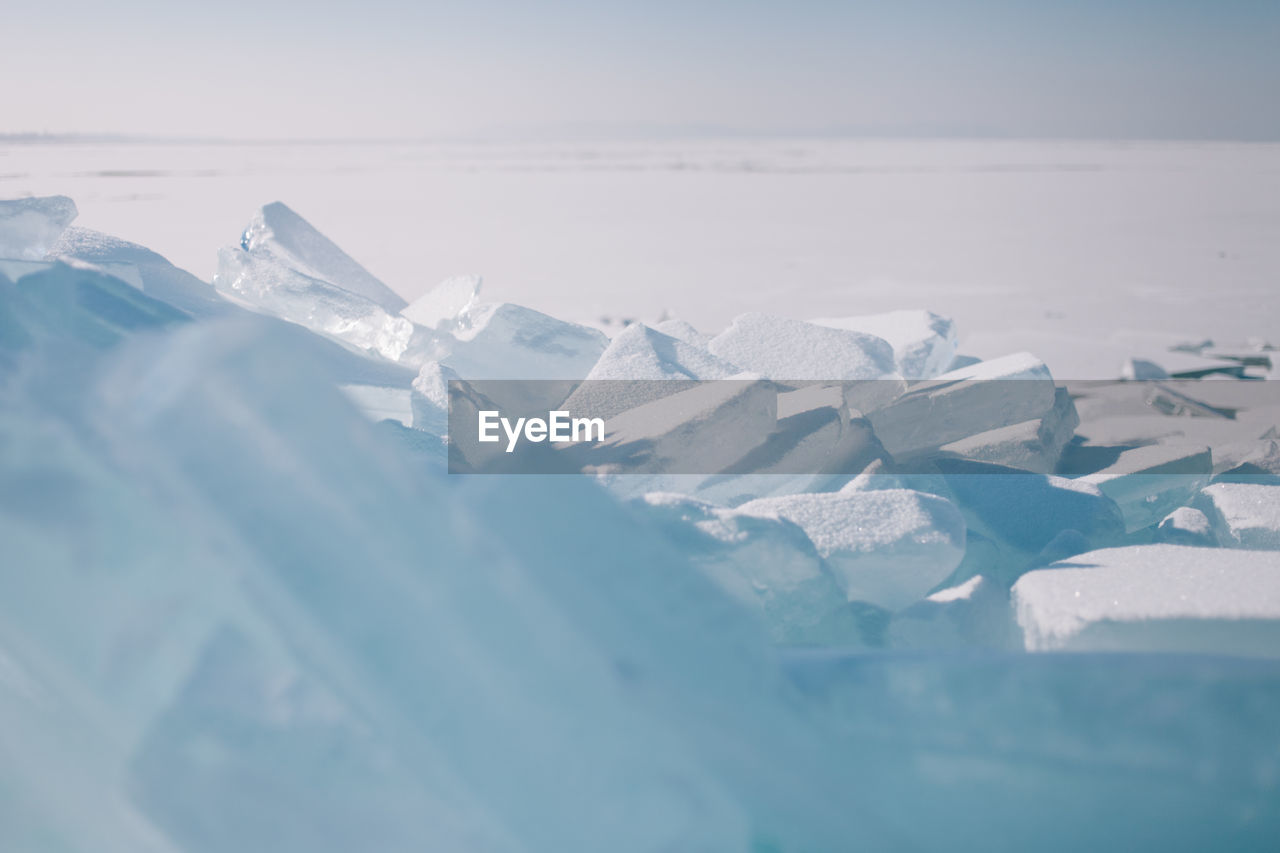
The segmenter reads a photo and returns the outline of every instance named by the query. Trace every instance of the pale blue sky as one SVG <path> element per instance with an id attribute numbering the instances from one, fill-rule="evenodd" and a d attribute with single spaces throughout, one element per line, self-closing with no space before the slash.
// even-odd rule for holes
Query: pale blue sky
<path id="1" fill-rule="evenodd" d="M 238 138 L 392 138 L 709 132 L 1142 138 L 1280 139 L 1280 0 L 1138 0 L 1018 3 L 1001 0 L 901 0 L 889 4 L 824 0 L 673 2 L 471 0 L 463 3 L 399 0 L 319 0 L 309 3 L 235 0 L 214 4 L 164 0 L 32 0 L 5 11 L 5 49 L 0 56 L 0 132 L 88 132 Z"/>

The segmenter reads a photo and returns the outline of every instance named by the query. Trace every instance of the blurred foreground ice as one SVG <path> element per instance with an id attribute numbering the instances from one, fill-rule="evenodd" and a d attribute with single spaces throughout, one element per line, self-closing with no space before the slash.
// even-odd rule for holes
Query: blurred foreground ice
<path id="1" fill-rule="evenodd" d="M 952 325 L 927 311 L 804 322 L 749 314 L 715 337 L 672 323 L 605 336 L 517 305 L 480 302 L 475 282 L 455 280 L 408 307 L 287 207 L 269 204 L 223 258 L 216 289 L 139 246 L 71 227 L 67 198 L 1 203 L 0 340 L 0 849 L 23 851 L 454 851 L 1267 849 L 1280 829 L 1280 460 L 1277 403 L 1250 381 L 1056 386 L 1046 364 L 1028 353 L 974 365 L 956 357 Z M 567 380 L 566 394 L 593 371 L 602 379 L 724 378 L 751 372 L 779 380 L 875 378 L 876 394 L 834 399 L 793 388 L 706 398 L 647 442 L 674 452 L 723 455 L 728 476 L 454 477 L 444 474 L 444 383 L 448 378 Z M 778 460 L 823 460 L 833 447 L 866 467 L 859 475 L 801 476 Z M 1258 373 L 1257 358 L 1216 352 L 1211 375 Z M 696 443 L 702 423 L 732 427 L 738 444 Z M 1025 382 L 1026 393 L 993 396 L 973 379 Z M 621 419 L 653 400 L 617 400 Z"/>

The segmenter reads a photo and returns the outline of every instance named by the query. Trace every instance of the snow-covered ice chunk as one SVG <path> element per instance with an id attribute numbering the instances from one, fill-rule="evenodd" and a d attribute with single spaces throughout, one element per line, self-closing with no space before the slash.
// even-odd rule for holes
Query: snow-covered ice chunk
<path id="1" fill-rule="evenodd" d="M 882 490 L 878 491 L 805 494 L 763 498 L 737 507 L 740 513 L 789 520 L 799 525 L 814 543 L 851 601 L 863 601 L 894 611 L 922 598 L 957 567 L 965 550 L 965 527 L 963 517 L 950 502 L 936 496 L 908 490 Z"/>
<path id="2" fill-rule="evenodd" d="M 971 648 L 1003 649 L 1015 647 L 1017 637 L 1010 609 L 1008 591 L 1003 585 L 981 575 L 976 575 L 961 584 L 938 591 L 893 616 L 887 631 L 887 644 L 894 648 L 929 649 L 948 649 Z"/>
<path id="3" fill-rule="evenodd" d="M 1216 483 L 1201 490 L 1194 504 L 1204 512 L 1220 545 L 1233 548 L 1280 550 L 1280 485 L 1237 483 Z"/>
<path id="4" fill-rule="evenodd" d="M 624 411 L 687 389 L 691 380 L 725 379 L 740 373 L 737 368 L 715 357 L 704 349 L 666 335 L 640 323 L 633 323 L 613 338 L 584 381 L 562 405 L 568 411 L 586 416 L 610 418 Z"/>
<path id="5" fill-rule="evenodd" d="M 481 276 L 464 275 L 449 278 L 424 294 L 400 311 L 401 315 L 418 325 L 444 331 L 451 331 L 461 323 L 465 323 L 469 311 L 476 306 L 482 282 Z"/>
<path id="6" fill-rule="evenodd" d="M 1053 473 L 1066 445 L 1070 442 L 1080 421 L 1068 390 L 1060 387 L 1055 390 L 1054 406 L 1041 418 L 990 430 L 943 445 L 939 449 L 941 453 L 967 459 L 998 464 L 1044 474 Z"/>
<path id="7" fill-rule="evenodd" d="M 1155 538 L 1157 542 L 1170 544 L 1212 547 L 1218 544 L 1210 522 L 1203 512 L 1192 507 L 1179 507 L 1163 519 L 1156 528 Z"/>
<path id="8" fill-rule="evenodd" d="M 502 379 L 584 379 L 607 347 L 608 339 L 597 330 L 557 319 L 532 309 L 509 303 L 490 303 L 468 311 L 466 328 L 460 326 L 454 333 L 457 340 L 448 343 L 449 351 L 439 360 L 467 380 Z"/>
<path id="9" fill-rule="evenodd" d="M 702 332 L 686 321 L 675 319 L 667 319 L 654 324 L 653 328 L 662 333 L 675 338 L 691 345 L 705 349 L 714 336 Z"/>
<path id="10" fill-rule="evenodd" d="M 410 321 L 386 310 L 380 304 L 328 281 L 304 274 L 259 244 L 250 249 L 227 247 L 219 252 L 219 266 L 213 284 L 226 295 L 248 306 L 331 337 L 359 350 L 375 353 L 393 362 L 405 355 L 415 337 L 415 327 Z"/>
<path id="11" fill-rule="evenodd" d="M 869 334 L 885 340 L 893 349 L 898 373 L 908 379 L 929 379 L 947 371 L 956 357 L 957 339 L 955 324 L 948 318 L 925 310 L 899 310 L 881 314 L 851 317 L 818 319 L 811 322 L 817 325 Z"/>
<path id="12" fill-rule="evenodd" d="M 46 257 L 63 232 L 79 213 L 73 200 L 63 195 L 5 200 L 0 200 L 0 258 L 27 260 L 41 260 Z"/>
<path id="13" fill-rule="evenodd" d="M 856 641 L 856 627 L 848 609 L 845 594 L 825 566 L 807 535 L 797 525 L 779 518 L 767 518 L 742 513 L 685 496 L 666 493 L 650 493 L 637 502 L 687 558 L 736 599 L 762 613 L 773 639 L 781 643 L 820 643 Z"/>
<path id="14" fill-rule="evenodd" d="M 1157 523 L 1172 510 L 1188 502 L 1198 490 L 1209 483 L 1213 468 L 1210 449 L 1201 446 L 1150 445 L 1123 450 L 1109 466 L 1078 479 L 1083 482 L 1095 485 L 1118 505 L 1124 517 L 1126 530 L 1132 532 Z"/>
<path id="15" fill-rule="evenodd" d="M 1271 656 L 1280 655 L 1280 561 L 1267 554 L 1164 544 L 1112 548 L 1084 553 L 1021 577 L 1011 590 L 1017 619 L 1028 650 L 1172 651 Z"/>
<path id="16" fill-rule="evenodd" d="M 165 302 L 197 318 L 227 315 L 241 309 L 229 302 L 212 286 L 186 271 L 178 268 L 161 256 L 144 247 L 106 234 L 83 228 L 68 227 L 48 253 L 51 257 L 90 262 L 113 274 L 117 266 L 133 267 L 139 276 L 138 287 L 149 296 Z"/>
<path id="17" fill-rule="evenodd" d="M 704 348 L 692 345 L 639 323 L 634 323 L 615 336 L 587 376 L 587 380 L 646 380 L 679 379 L 707 380 L 728 378 L 741 372 L 739 368 L 713 355 Z"/>
<path id="18" fill-rule="evenodd" d="M 407 302 L 281 201 L 262 206 L 252 218 L 242 235 L 240 246 L 244 251 L 265 250 L 285 265 L 310 278 L 323 280 L 374 303 L 390 314 L 396 314 L 406 307 Z"/>
<path id="19" fill-rule="evenodd" d="M 896 458 L 910 457 L 977 434 L 1046 417 L 1055 407 L 1057 396 L 1052 377 L 1044 364 L 1030 354 L 1021 353 L 952 371 L 914 386 L 890 404 L 867 415 L 886 450 Z"/>
<path id="20" fill-rule="evenodd" d="M 872 335 L 820 326 L 801 321 L 756 313 L 739 315 L 728 328 L 711 340 L 707 347 L 711 353 L 744 369 L 773 380 L 863 380 L 882 379 L 896 376 L 893 350 L 887 342 Z"/>

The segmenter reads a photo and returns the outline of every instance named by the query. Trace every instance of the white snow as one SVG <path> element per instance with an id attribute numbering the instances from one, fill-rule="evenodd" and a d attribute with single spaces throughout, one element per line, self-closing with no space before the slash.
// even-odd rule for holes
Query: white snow
<path id="1" fill-rule="evenodd" d="M 964 554 L 965 528 L 961 514 L 946 500 L 916 491 L 892 489 L 875 491 L 807 494 L 758 499 L 738 507 L 739 513 L 791 520 L 805 531 L 829 565 L 850 600 L 868 602 L 894 611 L 922 598 L 955 569 Z"/>
<path id="2" fill-rule="evenodd" d="M 1160 544 L 1106 549 L 1084 553 L 1021 577 L 1012 589 L 1013 602 L 1027 650 L 1179 651 L 1280 656 L 1280 561 L 1267 554 Z"/>

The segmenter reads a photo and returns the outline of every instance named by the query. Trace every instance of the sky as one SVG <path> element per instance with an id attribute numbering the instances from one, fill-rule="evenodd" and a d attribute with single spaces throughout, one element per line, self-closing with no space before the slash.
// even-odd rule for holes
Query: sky
<path id="1" fill-rule="evenodd" d="M 0 59 L 0 133 L 49 132 L 236 139 L 435 139 L 725 135 L 824 135 L 1280 140 L 1280 0 L 1045 0 L 903 0 L 875 3 L 858 0 L 737 0 L 620 2 L 616 0 L 466 0 L 316 0 L 312 2 L 147 0 L 15 0 L 4 13 L 5 47 Z"/>

